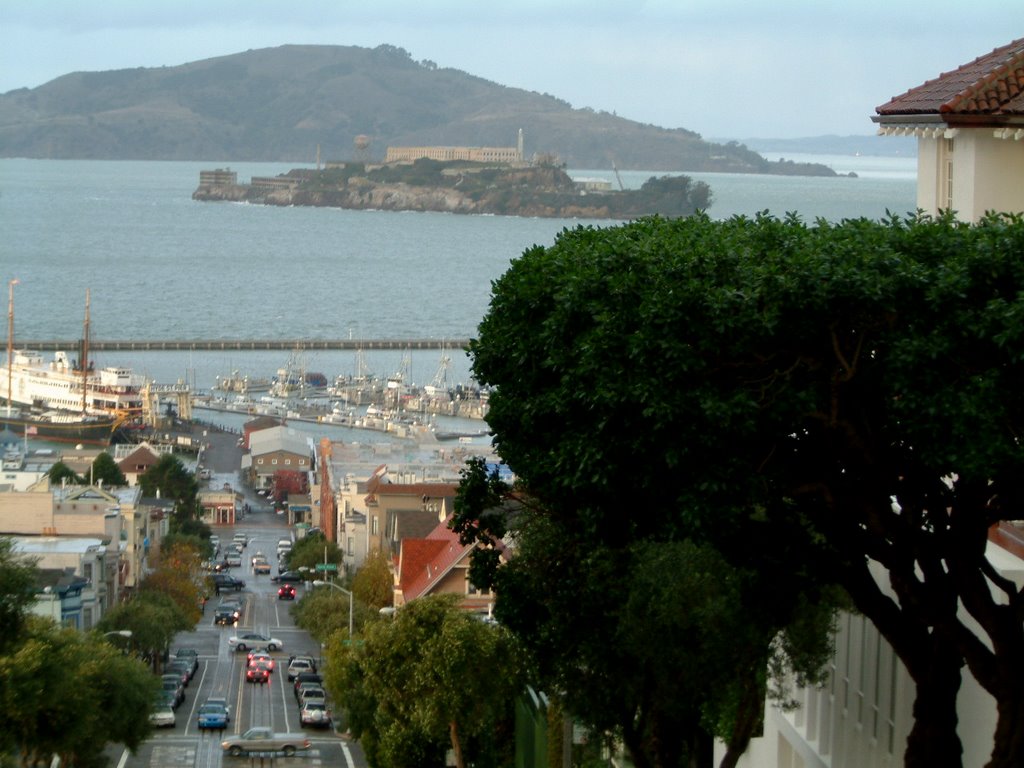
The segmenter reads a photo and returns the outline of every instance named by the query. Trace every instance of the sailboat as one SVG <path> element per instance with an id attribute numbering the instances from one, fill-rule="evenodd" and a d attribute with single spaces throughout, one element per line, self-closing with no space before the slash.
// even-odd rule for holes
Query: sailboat
<path id="1" fill-rule="evenodd" d="M 23 363 L 27 359 L 35 359 L 34 353 L 22 351 L 16 358 L 14 347 L 14 286 L 18 284 L 18 279 L 9 281 L 6 391 L 4 393 L 5 407 L 0 408 L 0 427 L 23 437 L 33 437 L 41 440 L 101 445 L 109 445 L 115 430 L 124 419 L 123 415 L 115 413 L 89 413 L 87 409 L 87 380 L 91 370 L 88 361 L 89 320 L 89 296 L 87 291 L 80 371 L 64 375 L 80 379 L 80 381 L 65 382 L 70 391 L 81 389 L 80 407 L 76 410 L 53 408 L 35 408 L 30 405 L 40 401 L 31 388 L 32 378 L 26 374 Z M 53 382 L 59 372 L 43 368 Z M 30 404 L 28 408 L 16 406 L 20 396 Z M 18 387 L 14 382 L 16 364 L 18 368 Z"/>

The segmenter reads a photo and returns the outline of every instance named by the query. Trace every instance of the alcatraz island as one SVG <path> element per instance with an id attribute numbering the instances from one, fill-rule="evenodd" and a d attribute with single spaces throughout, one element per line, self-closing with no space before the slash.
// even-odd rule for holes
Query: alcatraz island
<path id="1" fill-rule="evenodd" d="M 250 184 L 240 184 L 234 171 L 223 169 L 201 171 L 199 186 L 191 197 L 203 201 L 228 201 L 283 206 L 308 206 L 399 211 L 422 211 L 560 218 L 627 219 L 656 214 L 668 217 L 687 216 L 712 205 L 711 187 L 684 175 L 651 177 L 638 189 L 614 188 L 608 179 L 572 179 L 556 156 L 541 154 L 524 161 L 521 131 L 516 147 L 388 147 L 383 163 L 361 158 L 317 164 L 317 169 L 295 169 L 274 177 L 252 177 Z"/>

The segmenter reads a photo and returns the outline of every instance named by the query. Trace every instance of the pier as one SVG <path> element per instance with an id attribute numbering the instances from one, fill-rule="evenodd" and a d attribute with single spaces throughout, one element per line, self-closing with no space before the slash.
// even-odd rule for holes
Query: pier
<path id="1" fill-rule="evenodd" d="M 318 340 L 312 339 L 279 339 L 259 340 L 251 339 L 107 340 L 90 338 L 89 347 L 90 351 L 249 351 L 272 350 L 416 350 L 443 349 L 467 349 L 469 344 L 469 339 L 387 339 L 383 340 L 335 339 Z M 79 348 L 80 340 L 22 340 L 17 341 L 18 348 L 42 351 L 73 351 Z"/>

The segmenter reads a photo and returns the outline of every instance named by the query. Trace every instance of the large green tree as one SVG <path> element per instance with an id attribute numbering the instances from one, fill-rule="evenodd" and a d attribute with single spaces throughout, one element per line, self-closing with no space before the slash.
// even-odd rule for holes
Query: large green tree
<path id="1" fill-rule="evenodd" d="M 127 485 L 127 479 L 110 454 L 105 451 L 99 453 L 93 462 L 90 477 L 92 483 L 118 487 Z"/>
<path id="2" fill-rule="evenodd" d="M 999 706 L 990 767 L 1024 765 L 1024 595 L 984 555 L 991 525 L 1020 516 L 1024 471 L 1024 263 L 1024 224 L 1020 217 L 992 216 L 973 226 L 944 217 L 814 224 L 762 215 L 716 222 L 702 216 L 672 221 L 650 218 L 606 230 L 582 227 L 562 233 L 551 247 L 532 247 L 494 284 L 492 302 L 471 349 L 476 380 L 493 387 L 488 418 L 498 451 L 572 548 L 691 539 L 713 543 L 730 561 L 755 569 L 780 599 L 775 619 L 799 618 L 804 598 L 814 599 L 813 582 L 840 584 L 892 645 L 916 683 L 915 718 L 905 757 L 907 765 L 954 765 L 962 751 L 957 732 L 956 700 L 964 664 Z M 885 570 L 885 581 L 874 578 L 872 562 Z"/>
<path id="3" fill-rule="evenodd" d="M 393 619 L 380 619 L 367 625 L 360 645 L 333 643 L 329 648 L 329 687 L 348 712 L 353 733 L 368 745 L 368 758 L 376 768 L 438 764 L 448 747 L 453 751 L 457 765 L 497 766 L 511 764 L 511 704 L 521 685 L 519 657 L 510 635 L 501 627 L 485 624 L 459 608 L 457 595 L 423 597 L 398 609 Z"/>
<path id="4" fill-rule="evenodd" d="M 164 498 L 174 499 L 177 504 L 177 511 L 184 511 L 190 513 L 194 510 L 199 487 L 194 474 L 188 471 L 179 458 L 172 454 L 163 454 L 158 461 L 139 477 L 138 482 L 145 496 L 155 496 L 158 492 Z"/>
<path id="5" fill-rule="evenodd" d="M 138 660 L 127 656 L 97 635 L 84 635 L 77 630 L 57 627 L 51 622 L 37 619 L 30 622 L 25 640 L 14 652 L 0 657 L 0 702 L 4 715 L 3 731 L 20 756 L 22 766 L 49 765 L 52 755 L 60 756 L 62 765 L 90 768 L 107 764 L 103 751 L 108 742 L 119 742 L 135 750 L 151 730 L 148 716 L 152 709 L 159 683 Z"/>
<path id="6" fill-rule="evenodd" d="M 5 652 L 20 641 L 28 608 L 35 599 L 36 568 L 34 562 L 17 553 L 10 538 L 0 537 L 0 653 Z"/>

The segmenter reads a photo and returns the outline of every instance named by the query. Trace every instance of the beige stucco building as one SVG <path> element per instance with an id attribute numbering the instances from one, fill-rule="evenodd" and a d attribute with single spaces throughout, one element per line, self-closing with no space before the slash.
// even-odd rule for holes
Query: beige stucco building
<path id="1" fill-rule="evenodd" d="M 912 135 L 918 138 L 918 164 L 917 207 L 932 215 L 952 209 L 962 221 L 976 221 L 988 211 L 1024 213 L 1024 42 L 1022 38 L 914 88 L 878 107 L 874 118 L 882 135 Z"/>

